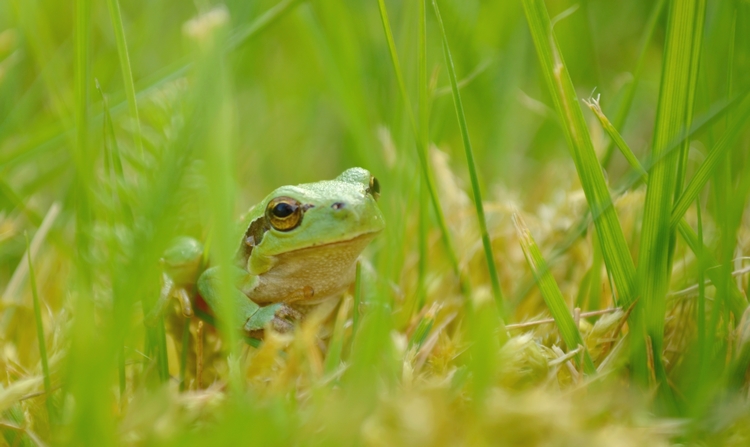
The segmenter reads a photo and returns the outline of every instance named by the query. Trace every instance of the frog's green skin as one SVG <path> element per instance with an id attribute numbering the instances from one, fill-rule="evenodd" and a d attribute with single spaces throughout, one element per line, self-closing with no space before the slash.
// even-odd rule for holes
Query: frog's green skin
<path id="1" fill-rule="evenodd" d="M 270 322 L 279 329 L 288 329 L 290 325 L 286 318 L 299 318 L 309 306 L 340 297 L 354 279 L 356 260 L 364 248 L 386 225 L 376 201 L 379 191 L 378 183 L 366 169 L 350 168 L 333 180 L 278 188 L 250 210 L 243 220 L 242 232 L 237 238 L 236 266 L 231 268 L 235 286 L 232 296 L 237 312 L 234 326 L 247 332 L 258 331 Z M 171 250 L 172 262 L 165 262 L 170 269 L 171 290 L 166 291 L 167 295 L 175 295 L 174 290 L 184 289 L 185 278 L 190 276 L 189 270 L 199 258 L 193 239 L 180 238 Z M 219 267 L 214 267 L 202 272 L 196 284 L 200 295 L 213 310 L 218 308 L 218 291 Z M 299 223 L 291 229 L 280 230 L 275 227 L 278 222 L 273 210 L 280 198 L 282 202 L 295 204 L 298 208 Z M 183 267 L 180 263 L 181 255 L 187 266 Z M 183 315 L 188 313 L 183 305 Z"/>

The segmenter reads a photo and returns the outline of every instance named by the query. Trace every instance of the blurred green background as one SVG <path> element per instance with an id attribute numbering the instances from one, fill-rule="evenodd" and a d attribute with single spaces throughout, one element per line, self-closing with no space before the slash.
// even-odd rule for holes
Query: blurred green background
<path id="1" fill-rule="evenodd" d="M 232 138 L 236 142 L 237 176 L 244 206 L 256 202 L 270 186 L 329 178 L 350 165 L 364 165 L 377 172 L 387 168 L 377 129 L 388 128 L 396 143 L 397 169 L 408 173 L 416 160 L 381 25 L 376 1 L 302 3 L 272 26 L 228 53 L 228 77 L 235 115 Z M 462 90 L 467 117 L 484 184 L 518 185 L 515 191 L 527 191 L 539 169 L 551 160 L 567 160 L 567 151 L 554 122 L 541 105 L 550 103 L 538 76 L 537 61 L 519 2 L 445 2 L 443 10 L 459 78 L 470 79 Z M 3 1 L 2 27 L 3 77 L 1 96 L 4 176 L 24 198 L 54 181 L 71 184 L 65 137 L 73 125 L 74 95 L 74 3 Z M 580 97 L 587 97 L 596 87 L 606 111 L 614 109 L 624 86 L 630 81 L 652 2 L 631 2 L 615 7 L 602 2 L 582 2 L 577 11 L 554 27 Z M 183 34 L 184 23 L 212 5 L 208 2 L 160 2 L 122 2 L 121 7 L 133 75 L 140 100 L 154 97 L 190 62 L 194 44 Z M 127 112 L 115 39 L 105 1 L 92 4 L 91 73 L 109 99 L 120 139 L 127 141 L 129 124 L 119 117 Z M 430 139 L 450 153 L 458 168 L 464 162 L 438 33 L 430 13 L 428 36 L 428 73 L 437 90 L 431 100 Z M 660 71 L 661 42 L 658 35 L 651 43 L 635 106 L 623 132 L 637 152 L 648 144 Z M 417 2 L 387 2 L 407 83 L 416 103 Z M 225 2 L 233 30 L 241 30 L 276 2 Z M 33 156 L 47 175 L 19 178 L 14 169 Z M 707 26 L 731 13 L 731 1 L 713 6 Z M 100 96 L 91 86 L 93 127 L 101 118 Z M 573 2 L 552 1 L 547 4 L 551 17 L 572 6 Z M 147 144 L 157 144 L 162 129 L 144 130 Z M 718 46 L 705 57 L 723 61 L 729 49 Z M 719 39 L 724 31 L 719 25 L 708 37 Z"/>

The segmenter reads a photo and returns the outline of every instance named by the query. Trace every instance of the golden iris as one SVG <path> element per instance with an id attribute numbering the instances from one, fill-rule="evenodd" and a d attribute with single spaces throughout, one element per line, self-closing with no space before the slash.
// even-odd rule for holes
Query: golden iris
<path id="1" fill-rule="evenodd" d="M 297 200 L 283 196 L 272 199 L 269 203 L 266 210 L 266 217 L 274 229 L 281 231 L 289 231 L 299 226 L 302 220 L 302 208 Z"/>

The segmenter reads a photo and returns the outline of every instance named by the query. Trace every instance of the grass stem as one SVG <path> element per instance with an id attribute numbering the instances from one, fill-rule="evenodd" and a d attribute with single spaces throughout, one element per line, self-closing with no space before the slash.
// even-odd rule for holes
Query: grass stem
<path id="1" fill-rule="evenodd" d="M 467 125 L 453 60 L 448 43 L 447 36 L 438 5 L 436 0 L 431 0 L 442 38 L 444 55 L 450 80 L 456 114 L 462 138 L 473 194 L 475 208 L 493 294 L 499 314 L 504 318 L 505 306 L 504 299 L 500 285 L 491 243 L 487 227 L 485 214 L 475 161 Z"/>
<path id="2" fill-rule="evenodd" d="M 123 79 L 126 99 L 128 104 L 128 108 L 134 125 L 134 138 L 136 146 L 139 149 L 142 159 L 144 155 L 143 150 L 142 135 L 136 95 L 129 53 L 120 9 L 119 0 L 107 0 L 118 52 Z"/>
<path id="3" fill-rule="evenodd" d="M 442 236 L 445 248 L 452 267 L 458 279 L 462 292 L 466 298 L 465 303 L 467 307 L 471 305 L 470 294 L 470 285 L 467 278 L 461 271 L 459 262 L 438 196 L 433 173 L 429 163 L 428 152 L 428 147 L 422 139 L 415 118 L 402 73 L 392 33 L 384 0 L 378 0 L 381 19 L 394 71 L 396 76 L 399 89 L 416 142 L 417 151 L 422 171 L 431 199 L 434 211 Z"/>
<path id="4" fill-rule="evenodd" d="M 44 329 L 35 275 L 31 255 L 31 249 L 29 241 L 28 234 L 25 234 L 28 266 L 29 272 L 29 281 L 32 292 L 33 304 L 39 351 L 41 360 L 44 383 L 45 395 L 45 401 L 48 413 L 50 424 L 54 422 L 54 410 L 52 398 L 52 390 Z"/>

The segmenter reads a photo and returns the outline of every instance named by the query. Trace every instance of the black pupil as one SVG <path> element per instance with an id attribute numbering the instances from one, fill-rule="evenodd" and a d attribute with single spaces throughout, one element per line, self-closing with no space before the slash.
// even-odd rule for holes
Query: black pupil
<path id="1" fill-rule="evenodd" d="M 294 213 L 295 207 L 287 203 L 282 202 L 276 205 L 273 209 L 273 213 L 276 217 L 281 218 L 285 218 L 289 216 Z"/>

